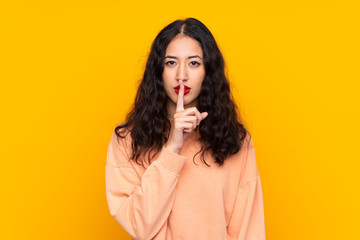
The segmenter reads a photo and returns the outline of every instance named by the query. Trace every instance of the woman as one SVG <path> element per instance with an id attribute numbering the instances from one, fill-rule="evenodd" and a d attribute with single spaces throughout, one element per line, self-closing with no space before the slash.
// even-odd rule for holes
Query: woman
<path id="1" fill-rule="evenodd" d="M 230 239 L 265 239 L 264 213 L 261 183 L 256 163 L 254 147 L 249 133 L 238 118 L 235 105 L 231 96 L 229 84 L 224 72 L 224 60 L 212 34 L 204 24 L 193 18 L 173 22 L 160 31 L 152 45 L 143 77 L 137 92 L 135 102 L 125 121 L 114 129 L 109 145 L 105 170 L 106 178 L 106 192 L 110 213 L 127 232 L 135 239 L 155 239 L 159 240 L 182 239 L 213 240 Z"/>

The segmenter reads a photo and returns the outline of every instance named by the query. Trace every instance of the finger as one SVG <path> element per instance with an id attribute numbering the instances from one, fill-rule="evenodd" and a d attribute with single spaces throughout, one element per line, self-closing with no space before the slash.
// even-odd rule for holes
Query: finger
<path id="1" fill-rule="evenodd" d="M 184 118 L 183 116 L 182 121 L 187 122 L 192 124 L 192 128 L 195 129 L 196 129 L 197 125 L 198 125 L 197 122 L 198 120 L 196 116 L 187 116 L 185 117 Z"/>
<path id="2" fill-rule="evenodd" d="M 177 100 L 176 112 L 183 111 L 184 109 L 184 85 L 182 80 L 179 80 L 180 87 Z"/>
<path id="3" fill-rule="evenodd" d="M 187 130 L 192 129 L 193 125 L 194 124 L 190 123 L 182 122 L 183 123 L 179 123 L 175 126 L 180 130 L 183 131 Z"/>
<path id="4" fill-rule="evenodd" d="M 177 121 L 184 122 L 195 123 L 195 125 L 197 121 L 197 117 L 193 115 L 184 115 L 186 116 L 177 117 Z"/>
<path id="5" fill-rule="evenodd" d="M 202 112 L 201 114 L 200 112 L 200 117 L 201 115 L 198 125 L 199 125 L 201 121 L 205 119 L 208 115 L 208 113 L 206 112 Z"/>
<path id="6" fill-rule="evenodd" d="M 202 119 L 203 119 L 200 113 L 197 109 L 196 107 L 192 107 L 194 108 L 189 108 L 185 110 L 187 112 L 183 112 L 188 115 L 189 114 L 191 113 L 195 115 L 197 119 L 196 122 L 197 125 L 199 125 Z"/>
<path id="7" fill-rule="evenodd" d="M 208 113 L 206 112 L 202 112 L 201 114 L 202 120 L 206 118 L 208 115 Z"/>

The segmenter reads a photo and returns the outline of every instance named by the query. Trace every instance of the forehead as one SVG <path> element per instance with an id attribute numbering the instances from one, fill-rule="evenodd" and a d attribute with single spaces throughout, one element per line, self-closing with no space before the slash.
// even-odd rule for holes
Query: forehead
<path id="1" fill-rule="evenodd" d="M 183 56 L 194 55 L 194 54 L 198 55 L 202 58 L 202 51 L 200 43 L 194 39 L 188 36 L 184 35 L 179 35 L 173 39 L 168 45 L 166 50 L 166 54 L 174 55 L 179 56 Z"/>

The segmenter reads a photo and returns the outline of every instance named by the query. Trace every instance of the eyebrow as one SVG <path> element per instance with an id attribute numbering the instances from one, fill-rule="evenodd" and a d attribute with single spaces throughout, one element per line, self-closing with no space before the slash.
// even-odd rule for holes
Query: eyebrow
<path id="1" fill-rule="evenodd" d="M 203 59 L 201 57 L 197 55 L 192 55 L 194 56 L 189 56 L 188 59 L 194 58 L 198 58 Z M 170 58 L 177 59 L 177 57 L 176 56 L 172 56 L 168 55 L 169 56 L 165 56 L 165 58 Z"/>

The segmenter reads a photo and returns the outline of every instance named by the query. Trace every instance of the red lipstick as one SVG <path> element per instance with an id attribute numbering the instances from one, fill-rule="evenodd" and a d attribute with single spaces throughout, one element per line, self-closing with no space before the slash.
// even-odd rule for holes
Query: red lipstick
<path id="1" fill-rule="evenodd" d="M 185 95 L 190 92 L 191 88 L 185 85 L 184 86 L 184 95 Z M 179 85 L 175 87 L 174 90 L 178 95 L 180 89 L 180 85 Z"/>

